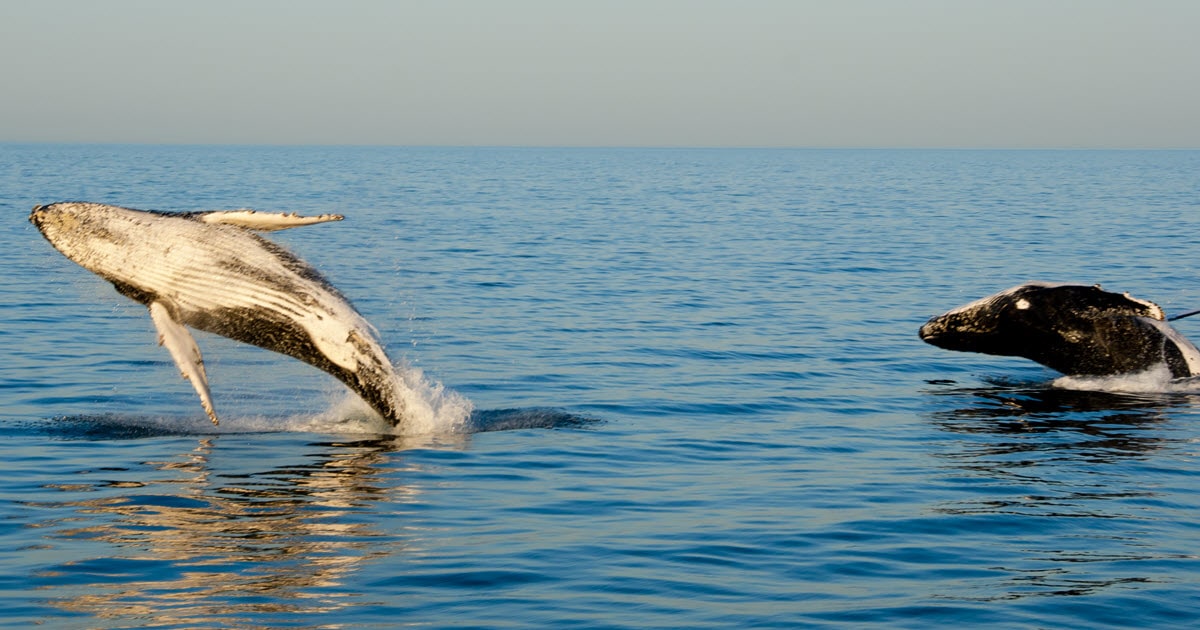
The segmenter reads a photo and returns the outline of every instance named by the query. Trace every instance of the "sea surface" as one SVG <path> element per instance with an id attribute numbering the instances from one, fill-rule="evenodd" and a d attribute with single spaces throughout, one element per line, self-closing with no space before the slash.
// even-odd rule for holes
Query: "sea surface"
<path id="1" fill-rule="evenodd" d="M 915 332 L 928 317 L 1028 280 L 1085 283 L 1155 301 L 1171 314 L 1200 308 L 1200 151 L 737 150 L 48 145 L 0 146 L 0 627 L 97 628 L 808 628 L 1184 628 L 1200 624 L 1200 386 L 1135 378 L 1070 383 L 1028 360 L 949 352 L 922 343 Z M 268 235 L 316 267 L 374 324 L 400 368 L 434 384 L 427 395 L 470 405 L 469 418 L 432 417 L 387 434 L 335 379 L 296 360 L 197 332 L 222 424 L 214 427 L 163 348 L 145 309 L 55 251 L 26 219 L 33 204 L 82 200 L 169 211 L 229 209 L 345 214 L 345 220 Z M 1200 341 L 1199 317 L 1176 322 L 1182 333 Z"/>

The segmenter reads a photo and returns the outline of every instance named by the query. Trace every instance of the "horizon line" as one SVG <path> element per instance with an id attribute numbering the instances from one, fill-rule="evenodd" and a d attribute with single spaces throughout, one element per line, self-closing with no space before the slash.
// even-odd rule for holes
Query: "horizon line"
<path id="1" fill-rule="evenodd" d="M 304 143 L 268 142 L 183 142 L 25 140 L 0 140 L 0 145 L 95 146 L 192 147 L 333 148 L 477 149 L 567 149 L 590 150 L 594 149 L 623 150 L 824 150 L 836 151 L 863 150 L 896 151 L 912 150 L 967 151 L 1199 151 L 1200 146 L 1134 146 L 1122 145 L 1072 146 L 1031 146 L 901 145 L 711 145 L 697 144 L 693 145 L 581 144 L 483 144 L 429 143 L 398 144 L 386 143 L 328 143 L 322 142 Z"/>

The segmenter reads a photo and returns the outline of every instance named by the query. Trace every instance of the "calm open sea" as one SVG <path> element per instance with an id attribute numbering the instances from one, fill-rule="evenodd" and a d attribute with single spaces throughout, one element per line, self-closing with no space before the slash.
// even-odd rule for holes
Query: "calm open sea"
<path id="1" fill-rule="evenodd" d="M 333 627 L 778 628 L 811 627 L 1192 627 L 1200 617 L 1200 391 L 1120 393 L 1057 389 L 1054 373 L 1025 360 L 946 352 L 920 342 L 915 331 L 931 315 L 1027 280 L 1094 283 L 1158 302 L 1169 314 L 1200 308 L 1200 151 L 717 150 L 0 145 L 0 626 L 86 628 Z M 25 219 L 34 204 L 82 199 L 157 210 L 252 209 L 345 214 L 347 220 L 270 235 L 325 273 L 379 330 L 392 355 L 475 406 L 468 432 L 438 425 L 423 435 L 374 435 L 340 382 L 295 360 L 199 333 L 222 425 L 215 430 L 157 339 L 146 310 L 56 252 Z M 1200 341 L 1200 317 L 1179 322 L 1179 330 Z"/>

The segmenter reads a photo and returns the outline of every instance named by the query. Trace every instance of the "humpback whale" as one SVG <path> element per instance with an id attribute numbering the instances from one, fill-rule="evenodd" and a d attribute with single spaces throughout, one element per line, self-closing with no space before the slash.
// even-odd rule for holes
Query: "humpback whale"
<path id="1" fill-rule="evenodd" d="M 931 319 L 920 328 L 919 337 L 926 342 L 945 349 L 1027 358 L 1067 375 L 1077 376 L 1107 376 L 1134 373 L 1165 365 L 1175 379 L 1200 374 L 1200 351 L 1169 324 L 1161 308 L 1156 304 L 1124 294 L 1112 293 L 1095 286 L 1035 282 L 1017 286 L 959 307 Z"/>
<path id="2" fill-rule="evenodd" d="M 313 268 L 290 252 L 255 233 L 341 220 L 341 215 L 304 216 L 247 210 L 177 213 L 145 211 L 95 203 L 64 202 L 34 207 L 29 218 L 51 244 L 66 257 L 112 283 L 118 292 L 147 306 L 161 345 L 166 348 L 184 377 L 191 382 L 209 419 L 218 423 L 200 350 L 188 327 L 209 332 L 297 358 L 338 378 L 394 427 L 405 421 L 407 392 L 371 326 L 344 297 Z"/>

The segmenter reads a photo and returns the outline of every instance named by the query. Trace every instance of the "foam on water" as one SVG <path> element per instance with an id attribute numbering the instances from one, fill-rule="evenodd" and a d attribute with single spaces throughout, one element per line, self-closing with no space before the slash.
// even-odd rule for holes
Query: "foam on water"
<path id="1" fill-rule="evenodd" d="M 1105 376 L 1062 376 L 1051 382 L 1054 387 L 1071 390 L 1119 393 L 1154 394 L 1165 393 L 1200 393 L 1200 376 L 1185 378 L 1173 378 L 1169 369 L 1164 363 L 1145 371 L 1129 374 Z"/>
<path id="2" fill-rule="evenodd" d="M 429 378 L 419 369 L 398 361 L 394 366 L 394 381 L 392 385 L 398 398 L 404 402 L 405 421 L 396 426 L 392 426 L 355 394 L 346 389 L 341 389 L 330 402 L 326 410 L 316 414 L 304 414 L 283 418 L 222 418 L 221 426 L 230 425 L 232 431 L 280 431 L 389 434 L 403 436 L 461 433 L 471 432 L 469 421 L 474 410 L 474 404 L 462 395 Z"/>
<path id="3" fill-rule="evenodd" d="M 553 408 L 536 407 L 477 410 L 469 399 L 437 382 L 427 378 L 421 370 L 398 363 L 395 386 L 406 402 L 409 413 L 408 420 L 395 428 L 354 393 L 343 388 L 331 394 L 325 410 L 281 416 L 259 415 L 222 415 L 217 426 L 201 415 L 179 416 L 102 413 L 62 416 L 40 421 L 34 431 L 87 439 L 129 439 L 168 435 L 227 435 L 269 433 L 319 433 L 349 435 L 386 435 L 423 440 L 494 431 L 585 427 L 598 423 L 598 419 Z"/>
<path id="4" fill-rule="evenodd" d="M 422 370 L 399 362 L 394 368 L 394 386 L 406 409 L 406 421 L 395 427 L 386 426 L 386 432 L 401 435 L 420 435 L 425 434 L 462 432 L 474 408 L 470 400 L 443 385 L 426 377 Z M 350 400 L 358 400 L 353 395 Z"/>

